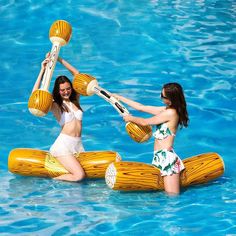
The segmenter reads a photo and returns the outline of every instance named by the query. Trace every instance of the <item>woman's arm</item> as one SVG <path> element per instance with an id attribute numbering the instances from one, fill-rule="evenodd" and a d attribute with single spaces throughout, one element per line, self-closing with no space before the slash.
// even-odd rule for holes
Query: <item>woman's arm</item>
<path id="1" fill-rule="evenodd" d="M 39 73 L 33 88 L 31 93 L 32 93 L 36 90 L 39 89 L 41 81 L 43 77 L 44 71 L 45 73 L 46 66 L 49 61 L 49 60 L 47 57 L 41 64 L 41 69 Z"/>
<path id="2" fill-rule="evenodd" d="M 79 71 L 68 62 L 60 57 L 58 57 L 58 61 L 67 69 L 70 71 L 73 76 L 79 73 Z"/>
<path id="3" fill-rule="evenodd" d="M 58 123 L 61 117 L 61 111 L 59 107 L 56 102 L 53 101 L 52 105 L 50 109 L 50 111 L 53 113 L 54 117 L 57 119 Z"/>
<path id="4" fill-rule="evenodd" d="M 164 109 L 165 111 L 165 107 L 164 106 L 160 107 L 152 106 L 146 106 L 140 103 L 134 101 L 130 99 L 124 97 L 120 95 L 114 94 L 111 95 L 114 96 L 114 97 L 122 102 L 123 102 L 137 110 L 148 113 L 155 115 L 156 115 L 163 111 Z"/>
<path id="5" fill-rule="evenodd" d="M 133 122 L 140 125 L 144 126 L 149 125 L 156 125 L 167 122 L 173 119 L 177 118 L 177 115 L 175 110 L 173 109 L 166 109 L 166 110 L 162 112 L 158 115 L 154 116 L 150 118 L 146 118 L 136 117 L 131 115 L 127 115 L 122 118 L 127 122 Z"/>

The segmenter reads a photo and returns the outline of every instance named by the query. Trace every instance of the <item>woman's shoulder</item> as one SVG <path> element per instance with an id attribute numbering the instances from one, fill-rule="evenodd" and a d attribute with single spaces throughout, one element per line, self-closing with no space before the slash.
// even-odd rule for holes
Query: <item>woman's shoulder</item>
<path id="1" fill-rule="evenodd" d="M 56 119 L 59 121 L 62 114 L 61 110 L 58 104 L 54 101 L 53 102 L 51 107 L 51 111 Z"/>
<path id="2" fill-rule="evenodd" d="M 52 103 L 51 110 L 53 113 L 58 112 L 60 111 L 60 107 L 59 106 L 54 100 Z"/>
<path id="3" fill-rule="evenodd" d="M 52 108 L 59 108 L 59 106 L 54 100 L 52 103 Z"/>
<path id="4" fill-rule="evenodd" d="M 178 114 L 176 110 L 177 109 L 171 108 L 167 108 L 166 107 L 165 112 L 168 116 L 173 117 L 178 116 Z"/>

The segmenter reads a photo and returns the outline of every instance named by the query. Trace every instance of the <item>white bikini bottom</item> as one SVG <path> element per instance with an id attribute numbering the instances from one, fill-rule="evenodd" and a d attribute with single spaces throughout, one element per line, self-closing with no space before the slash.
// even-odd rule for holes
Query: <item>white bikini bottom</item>
<path id="1" fill-rule="evenodd" d="M 61 133 L 55 141 L 53 145 L 52 145 L 50 149 L 50 153 L 55 157 L 69 156 L 73 155 L 77 153 L 84 152 L 84 148 L 81 139 L 81 137 L 74 137 L 64 134 Z"/>

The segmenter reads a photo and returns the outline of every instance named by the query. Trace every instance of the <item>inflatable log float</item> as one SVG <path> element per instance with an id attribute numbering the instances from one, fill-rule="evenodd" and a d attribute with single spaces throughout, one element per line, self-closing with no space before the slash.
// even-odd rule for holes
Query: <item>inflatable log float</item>
<path id="1" fill-rule="evenodd" d="M 111 189 L 115 190 L 126 191 L 149 190 L 163 190 L 164 188 L 163 178 L 161 176 L 159 169 L 152 165 L 139 162 L 127 162 L 123 161 L 121 162 L 111 163 L 108 167 L 106 171 L 105 177 L 106 183 Z M 180 185 L 183 187 L 200 184 L 206 183 L 219 177 L 224 174 L 224 163 L 222 158 L 216 153 L 206 153 L 199 155 L 188 158 L 183 161 L 185 168 L 181 173 L 180 178 Z"/>
<path id="2" fill-rule="evenodd" d="M 49 177 L 56 177 L 69 172 L 57 161 L 58 160 L 49 154 L 51 153 L 41 150 L 25 148 L 17 148 L 19 149 L 14 149 L 9 153 L 8 162 L 8 167 L 9 171 L 16 174 L 28 176 Z M 82 152 L 75 157 L 78 159 L 84 170 L 87 178 L 104 178 L 106 169 L 110 163 L 114 163 L 121 160 L 120 156 L 117 152 L 109 151 L 93 151 L 89 152 Z"/>

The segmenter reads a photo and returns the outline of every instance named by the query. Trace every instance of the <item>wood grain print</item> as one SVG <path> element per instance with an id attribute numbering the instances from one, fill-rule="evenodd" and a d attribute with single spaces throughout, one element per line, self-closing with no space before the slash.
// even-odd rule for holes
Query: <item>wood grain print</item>
<path id="1" fill-rule="evenodd" d="M 97 80 L 93 77 L 87 74 L 86 74 L 79 73 L 74 76 L 74 79 L 72 83 L 73 84 L 73 88 L 74 88 L 76 92 L 84 96 L 88 96 L 90 95 L 87 90 L 88 87 L 91 82 L 95 80 L 95 81 Z"/>
<path id="2" fill-rule="evenodd" d="M 126 130 L 130 137 L 135 141 L 139 143 L 145 142 L 146 141 L 150 138 L 152 134 L 152 130 L 151 126 L 144 126 L 138 125 L 134 123 L 130 122 L 129 121 L 126 125 Z"/>
<path id="3" fill-rule="evenodd" d="M 37 90 L 35 90 L 31 95 L 28 101 L 28 105 L 29 111 L 33 114 L 37 116 L 43 116 L 47 114 L 51 107 L 53 99 L 51 94 L 47 91 L 39 89 Z"/>
<path id="4" fill-rule="evenodd" d="M 161 176 L 159 169 L 149 164 L 138 162 L 125 162 L 113 163 L 109 165 L 106 171 L 105 177 L 107 185 L 114 190 L 126 191 L 149 190 L 161 190 L 164 188 L 163 179 Z M 182 187 L 193 185 L 206 183 L 223 175 L 224 171 L 224 163 L 222 158 L 216 153 L 205 153 L 200 155 L 199 155 L 188 158 L 184 160 L 185 169 L 181 172 L 180 179 Z"/>
<path id="5" fill-rule="evenodd" d="M 72 29 L 70 24 L 67 22 L 63 20 L 57 20 L 59 21 L 55 21 L 51 26 L 49 32 L 49 38 L 58 38 L 63 39 L 64 43 L 62 43 L 62 45 L 68 43 L 70 39 L 72 33 Z"/>
<path id="6" fill-rule="evenodd" d="M 18 148 L 13 150 L 9 153 L 8 160 L 8 167 L 9 171 L 16 174 L 29 176 L 50 177 L 55 177 L 64 174 L 68 172 L 55 158 L 45 151 L 27 148 Z M 107 168 L 110 163 L 122 160 L 117 152 L 109 151 L 93 151 L 91 152 L 85 152 L 78 154 L 76 158 L 77 158 L 85 171 L 87 178 L 101 178 L 105 176 L 105 172 Z"/>

